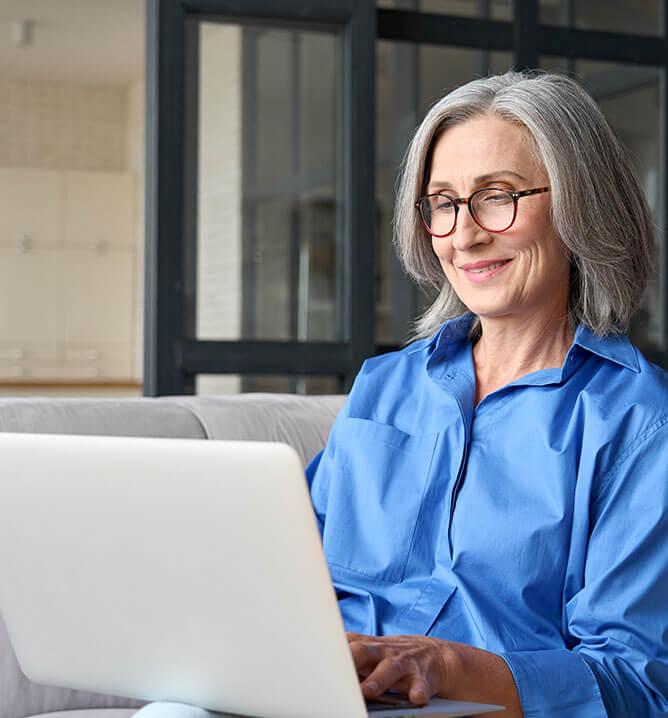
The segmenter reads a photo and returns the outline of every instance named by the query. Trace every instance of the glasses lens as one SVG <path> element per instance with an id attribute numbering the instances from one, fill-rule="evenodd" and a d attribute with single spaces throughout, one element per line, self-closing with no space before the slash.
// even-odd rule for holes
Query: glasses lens
<path id="1" fill-rule="evenodd" d="M 455 224 L 456 212 L 455 204 L 452 199 L 445 195 L 431 195 L 422 199 L 420 206 L 420 211 L 424 222 L 431 234 L 441 236 L 449 234 L 452 230 Z"/>
<path id="2" fill-rule="evenodd" d="M 512 224 L 514 215 L 514 200 L 510 193 L 502 190 L 486 189 L 475 194 L 471 201 L 471 209 L 478 223 L 487 230 L 499 232 L 506 229 Z"/>

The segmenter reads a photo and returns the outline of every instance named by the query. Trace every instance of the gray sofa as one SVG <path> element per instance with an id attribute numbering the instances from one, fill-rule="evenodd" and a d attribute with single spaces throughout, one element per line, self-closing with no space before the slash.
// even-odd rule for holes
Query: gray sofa
<path id="1" fill-rule="evenodd" d="M 308 397 L 266 394 L 244 394 L 230 397 L 178 397 L 151 399 L 0 399 L 0 432 L 21 432 L 187 438 L 282 441 L 294 446 L 305 465 L 324 445 L 333 421 L 345 398 L 341 396 Z M 20 671 L 0 615 L 0 718 L 24 718 L 31 716 L 58 718 L 130 718 L 143 703 L 125 698 L 92 694 L 66 688 L 48 687 L 30 682 Z"/>

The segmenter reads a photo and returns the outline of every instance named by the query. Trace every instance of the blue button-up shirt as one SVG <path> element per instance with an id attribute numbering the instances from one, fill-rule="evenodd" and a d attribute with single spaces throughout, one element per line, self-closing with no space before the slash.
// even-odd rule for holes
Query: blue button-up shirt
<path id="1" fill-rule="evenodd" d="M 469 316 L 445 323 L 435 337 L 366 361 L 333 427 L 326 447 L 306 468 L 311 494 L 346 629 L 373 635 L 423 634 L 466 643 L 502 655 L 514 676 L 525 715 L 588 718 L 668 715 L 668 374 L 648 362 L 624 336 L 599 338 L 580 325 L 562 367 L 533 372 L 488 395 L 476 406 Z"/>

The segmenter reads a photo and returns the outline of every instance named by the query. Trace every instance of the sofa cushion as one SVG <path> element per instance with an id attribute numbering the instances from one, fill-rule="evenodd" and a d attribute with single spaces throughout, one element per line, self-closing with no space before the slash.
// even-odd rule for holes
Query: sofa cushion
<path id="1" fill-rule="evenodd" d="M 280 441 L 289 444 L 297 451 L 304 465 L 324 446 L 335 417 L 346 399 L 346 395 L 316 396 L 307 396 L 276 394 L 250 393 L 233 396 L 171 397 L 175 402 L 190 409 L 198 418 L 209 439 L 230 440 Z"/>
<path id="2" fill-rule="evenodd" d="M 205 433 L 197 418 L 188 407 L 166 399 L 88 399 L 2 398 L 0 402 L 0 432 L 11 432 L 153 437 L 196 438 L 205 438 Z"/>

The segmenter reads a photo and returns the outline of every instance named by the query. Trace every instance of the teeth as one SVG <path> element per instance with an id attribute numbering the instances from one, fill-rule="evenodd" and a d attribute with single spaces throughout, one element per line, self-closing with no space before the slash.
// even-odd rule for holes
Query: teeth
<path id="1" fill-rule="evenodd" d="M 483 268 L 473 269 L 466 270 L 473 273 L 482 273 L 491 271 L 496 268 L 501 266 L 507 262 L 503 261 L 490 265 Z"/>

